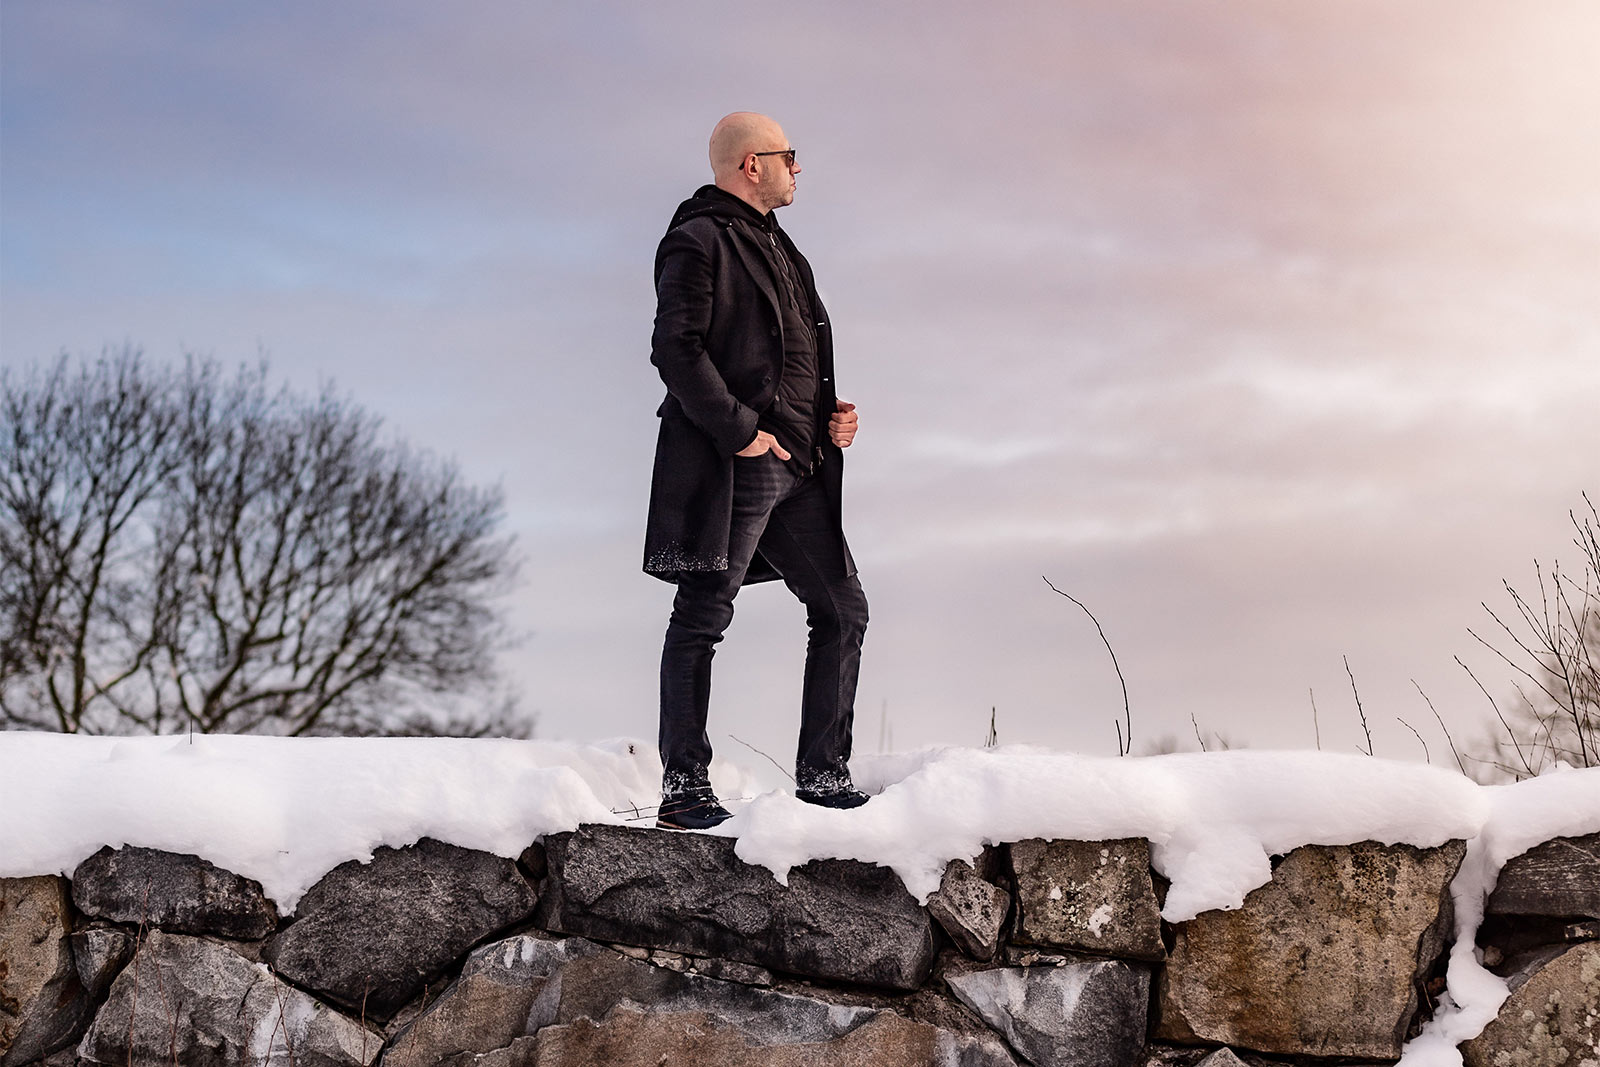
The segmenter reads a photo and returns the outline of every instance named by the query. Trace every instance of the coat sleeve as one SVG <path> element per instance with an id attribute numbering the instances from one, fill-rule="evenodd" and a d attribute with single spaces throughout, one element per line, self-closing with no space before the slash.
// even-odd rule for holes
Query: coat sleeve
<path id="1" fill-rule="evenodd" d="M 755 439 L 758 413 L 734 397 L 710 357 L 706 346 L 711 323 L 715 282 L 710 256 L 686 226 L 669 231 L 658 251 L 656 281 L 658 304 L 653 334 L 651 359 L 671 395 L 676 399 L 690 421 L 711 438 L 721 455 L 731 457 Z"/>

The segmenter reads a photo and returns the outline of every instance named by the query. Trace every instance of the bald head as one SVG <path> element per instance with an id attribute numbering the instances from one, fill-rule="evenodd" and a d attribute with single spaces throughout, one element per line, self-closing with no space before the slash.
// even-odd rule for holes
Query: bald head
<path id="1" fill-rule="evenodd" d="M 738 173 L 749 153 L 788 147 L 781 127 L 769 117 L 753 112 L 736 112 L 726 116 L 718 122 L 711 135 L 709 154 L 713 174 L 719 182 Z"/>
<path id="2" fill-rule="evenodd" d="M 780 153 L 791 147 L 781 127 L 770 117 L 752 112 L 735 112 L 724 117 L 716 125 L 710 138 L 709 155 L 716 186 L 749 202 L 763 213 L 792 202 L 799 166 L 789 164 Z"/>

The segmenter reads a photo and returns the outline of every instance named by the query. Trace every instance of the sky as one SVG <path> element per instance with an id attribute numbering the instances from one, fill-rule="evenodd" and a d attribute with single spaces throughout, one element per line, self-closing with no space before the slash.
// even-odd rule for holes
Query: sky
<path id="1" fill-rule="evenodd" d="M 542 738 L 654 737 L 658 654 L 672 590 L 639 570 L 660 383 L 648 361 L 654 248 L 676 204 L 709 177 L 705 139 L 724 112 L 760 110 L 780 120 L 804 167 L 781 221 L 811 261 L 836 334 L 839 390 L 862 415 L 846 468 L 845 524 L 872 610 L 857 704 L 858 751 L 983 743 L 993 714 L 1000 741 L 1113 755 L 1125 677 L 1135 747 L 1365 748 L 1351 674 L 1380 756 L 1409 759 L 1454 763 L 1420 686 L 1463 748 L 1481 747 L 1493 714 L 1456 655 L 1504 701 L 1513 675 L 1468 634 L 1508 604 L 1501 580 L 1532 587 L 1535 559 L 1576 561 L 1567 514 L 1600 488 L 1600 10 L 1586 0 L 1362 0 L 1309 6 L 1251 0 L 985 4 L 425 3 L 143 4 L 8 0 L 0 11 L 0 359 L 10 366 L 132 343 L 158 362 L 198 351 L 232 363 L 266 354 L 278 379 L 308 392 L 331 380 L 412 444 L 455 458 L 471 481 L 500 485 L 525 567 L 504 601 L 523 642 L 504 661 Z M 717 661 L 710 729 L 717 750 L 789 763 L 798 723 L 804 613 L 780 586 L 746 589 Z M 1090 608 L 1116 655 L 1115 667 L 1092 621 L 1044 578 Z"/>

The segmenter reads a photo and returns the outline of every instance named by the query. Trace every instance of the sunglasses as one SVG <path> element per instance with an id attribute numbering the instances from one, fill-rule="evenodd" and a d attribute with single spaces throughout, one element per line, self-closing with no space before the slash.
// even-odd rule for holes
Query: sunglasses
<path id="1" fill-rule="evenodd" d="M 758 157 L 763 156 L 779 155 L 784 157 L 785 166 L 792 168 L 795 164 L 796 158 L 796 151 L 793 147 L 786 149 L 752 153 L 751 154 Z"/>

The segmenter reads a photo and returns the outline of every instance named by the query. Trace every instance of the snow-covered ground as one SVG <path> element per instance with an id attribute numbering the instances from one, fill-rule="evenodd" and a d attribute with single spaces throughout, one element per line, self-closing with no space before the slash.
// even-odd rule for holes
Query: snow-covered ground
<path id="1" fill-rule="evenodd" d="M 803 805 L 783 790 L 761 791 L 759 775 L 725 760 L 713 766 L 713 781 L 736 815 L 716 832 L 738 838 L 737 854 L 785 879 L 790 868 L 820 857 L 854 858 L 890 866 L 919 899 L 935 890 L 948 859 L 975 857 L 986 844 L 1037 837 L 1088 840 L 1143 836 L 1151 842 L 1154 867 L 1172 882 L 1163 915 L 1176 923 L 1209 909 L 1234 907 L 1270 877 L 1270 857 L 1304 844 L 1343 844 L 1366 840 L 1430 847 L 1454 838 L 1469 840 L 1468 856 L 1454 885 L 1459 940 L 1452 954 L 1445 1010 L 1407 1052 L 1405 1067 L 1460 1064 L 1454 1044 L 1478 1032 L 1507 993 L 1503 982 L 1479 966 L 1472 944 L 1485 896 L 1503 862 L 1550 837 L 1600 832 L 1600 769 L 1566 770 L 1514 785 L 1483 787 L 1453 772 L 1415 764 L 1333 753 L 1241 751 L 1131 758 L 1093 758 L 1020 746 L 985 750 L 944 748 L 855 760 L 853 774 L 874 799 L 852 812 Z M 403 846 L 425 836 L 514 858 L 535 838 L 590 822 L 652 822 L 660 770 L 653 744 L 624 740 L 595 744 L 508 740 L 287 738 L 227 736 L 111 738 L 0 732 L 0 877 L 64 873 L 105 845 L 131 844 L 195 854 L 260 882 L 285 914 L 326 871 L 348 859 L 367 859 L 379 845 Z"/>

